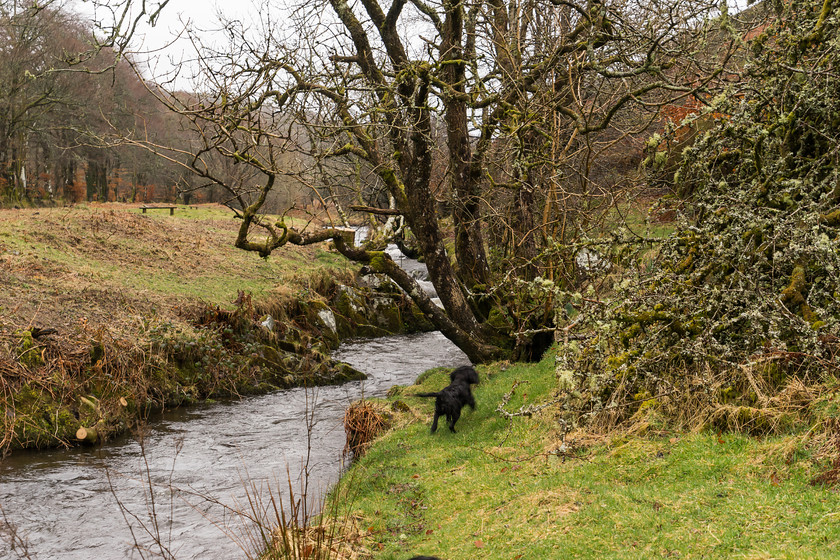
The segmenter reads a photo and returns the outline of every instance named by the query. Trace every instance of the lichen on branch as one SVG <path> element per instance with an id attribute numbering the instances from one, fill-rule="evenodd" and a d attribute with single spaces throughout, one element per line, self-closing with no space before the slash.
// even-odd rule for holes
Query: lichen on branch
<path id="1" fill-rule="evenodd" d="M 584 344 L 568 344 L 557 368 L 570 402 L 585 412 L 612 410 L 616 417 L 630 417 L 644 400 L 634 396 L 666 394 L 685 384 L 688 377 L 729 370 L 772 357 L 785 375 L 820 376 L 840 369 L 840 221 L 837 217 L 840 200 L 838 157 L 840 153 L 840 73 L 840 47 L 836 40 L 840 11 L 829 2 L 803 0 L 792 2 L 753 43 L 743 71 L 750 78 L 719 99 L 698 119 L 707 128 L 683 154 L 674 182 L 678 192 L 691 194 L 684 204 L 686 211 L 676 232 L 663 244 L 655 273 L 643 274 L 640 266 L 635 277 L 618 287 L 616 303 L 601 320 L 590 324 L 595 334 Z M 831 8 L 830 18 L 823 13 L 825 5 Z"/>

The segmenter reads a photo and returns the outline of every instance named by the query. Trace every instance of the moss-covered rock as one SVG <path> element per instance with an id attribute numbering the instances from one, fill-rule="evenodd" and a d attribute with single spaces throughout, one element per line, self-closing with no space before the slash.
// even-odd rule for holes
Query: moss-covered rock
<path id="1" fill-rule="evenodd" d="M 355 287 L 341 286 L 338 294 L 332 303 L 335 313 L 337 331 L 342 339 L 351 338 L 367 338 L 381 336 L 403 332 L 404 326 L 400 325 L 394 329 L 385 328 L 377 319 L 377 313 L 372 303 L 379 292 L 363 287 Z"/>
<path id="2" fill-rule="evenodd" d="M 364 301 L 356 289 L 348 286 L 340 286 L 337 294 L 332 303 L 335 311 L 337 330 L 341 338 L 350 338 L 358 335 L 358 330 L 368 323 Z"/>
<path id="3" fill-rule="evenodd" d="M 337 348 L 340 342 L 336 322 L 335 315 L 330 307 L 325 301 L 318 299 L 303 301 L 299 303 L 302 316 L 303 322 L 309 332 L 317 337 L 318 339 L 331 348 Z"/>
<path id="4" fill-rule="evenodd" d="M 393 334 L 428 331 L 434 329 L 433 325 L 399 288 L 389 280 L 378 278 L 378 274 L 366 277 L 365 283 L 354 287 L 340 286 L 336 295 L 330 303 L 334 311 L 339 338 L 360 338 L 384 336 Z"/>

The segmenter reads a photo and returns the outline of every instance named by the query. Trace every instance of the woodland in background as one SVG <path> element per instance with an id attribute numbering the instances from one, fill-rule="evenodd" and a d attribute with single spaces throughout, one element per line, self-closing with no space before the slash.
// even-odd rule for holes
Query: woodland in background
<path id="1" fill-rule="evenodd" d="M 115 135 L 136 134 L 151 142 L 188 146 L 194 141 L 177 116 L 160 104 L 150 92 L 156 86 L 147 82 L 132 68 L 131 55 L 117 53 L 94 36 L 95 26 L 55 2 L 33 2 L 15 0 L 0 2 L 0 173 L 0 206 L 89 201 L 151 202 L 161 201 L 189 203 L 222 201 L 226 198 L 218 188 L 201 182 L 181 165 L 158 157 L 146 149 L 110 142 Z M 282 197 L 276 194 L 278 208 L 288 206 L 300 197 L 300 189 L 289 188 Z"/>
<path id="2" fill-rule="evenodd" d="M 0 3 L 0 38 L 3 55 L 0 62 L 0 201 L 10 206 L 43 200 L 69 201 L 98 200 L 144 201 L 175 197 L 174 187 L 180 177 L 175 171 L 148 154 L 135 149 L 106 149 L 95 138 L 112 126 L 124 128 L 143 126 L 150 134 L 161 135 L 174 132 L 177 122 L 158 108 L 126 63 L 115 64 L 114 52 L 106 50 L 91 56 L 91 29 L 63 10 L 32 3 L 15 1 Z M 147 115 L 145 122 L 136 120 L 137 113 Z"/>

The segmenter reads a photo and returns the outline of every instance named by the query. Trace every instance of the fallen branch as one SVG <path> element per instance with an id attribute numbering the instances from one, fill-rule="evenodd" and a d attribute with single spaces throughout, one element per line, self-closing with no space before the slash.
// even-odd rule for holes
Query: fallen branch
<path id="1" fill-rule="evenodd" d="M 508 403 L 515 393 L 515 388 L 528 382 L 515 381 L 512 386 L 511 391 L 504 395 L 501 403 L 497 406 L 496 411 L 500 413 L 504 418 L 509 419 L 522 416 L 531 417 L 535 414 L 561 401 L 560 397 L 541 405 L 536 405 L 530 404 L 521 406 L 517 412 L 509 412 L 504 408 Z"/>
<path id="2" fill-rule="evenodd" d="M 379 208 L 366 206 L 354 205 L 348 206 L 351 210 L 364 212 L 372 214 L 390 216 L 399 216 L 404 215 L 402 211 L 394 209 L 383 208 Z"/>

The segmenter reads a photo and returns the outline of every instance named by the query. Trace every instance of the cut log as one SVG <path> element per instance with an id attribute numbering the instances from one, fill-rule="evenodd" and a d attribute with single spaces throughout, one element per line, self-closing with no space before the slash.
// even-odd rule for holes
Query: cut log
<path id="1" fill-rule="evenodd" d="M 98 434 L 96 428 L 87 428 L 82 426 L 77 429 L 76 435 L 76 439 L 82 442 L 89 444 L 93 444 L 97 443 L 98 439 Z"/>

